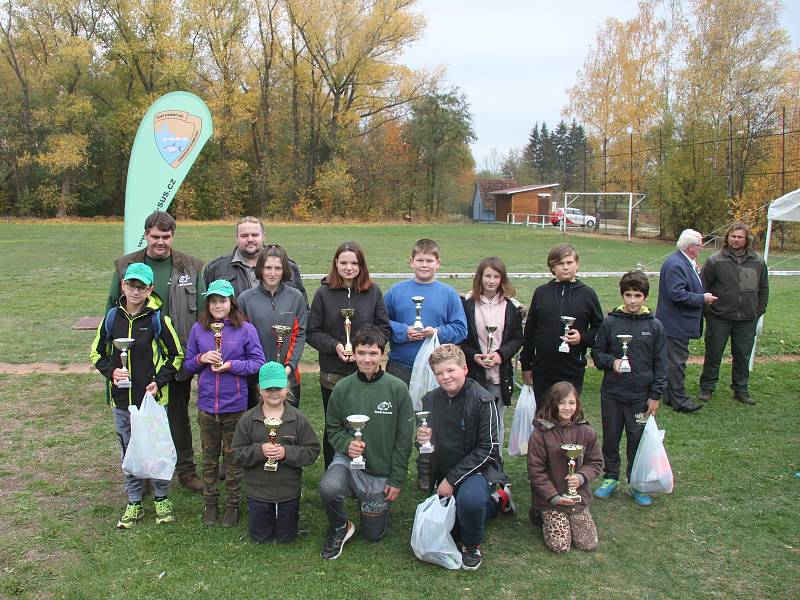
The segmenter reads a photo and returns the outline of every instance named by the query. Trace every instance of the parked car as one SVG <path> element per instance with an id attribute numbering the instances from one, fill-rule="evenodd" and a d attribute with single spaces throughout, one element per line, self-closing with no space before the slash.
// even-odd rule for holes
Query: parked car
<path id="1" fill-rule="evenodd" d="M 569 226 L 579 226 L 591 229 L 595 228 L 598 220 L 596 215 L 587 215 L 579 208 L 566 207 L 566 224 Z M 550 218 L 552 226 L 560 226 L 564 213 L 565 209 L 559 208 L 551 213 Z"/>

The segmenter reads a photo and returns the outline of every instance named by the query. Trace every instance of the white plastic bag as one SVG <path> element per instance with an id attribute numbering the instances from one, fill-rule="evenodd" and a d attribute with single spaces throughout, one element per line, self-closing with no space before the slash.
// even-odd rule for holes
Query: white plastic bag
<path id="1" fill-rule="evenodd" d="M 532 386 L 528 385 L 523 385 L 522 390 L 516 404 L 513 417 L 511 432 L 509 437 L 508 450 L 510 456 L 523 456 L 527 455 L 528 442 L 533 428 L 533 422 L 536 412 L 536 402 Z"/>
<path id="2" fill-rule="evenodd" d="M 646 423 L 636 454 L 632 468 L 630 486 L 639 492 L 648 493 L 673 493 L 673 473 L 663 444 L 664 430 L 658 430 L 654 417 L 650 415 Z"/>
<path id="3" fill-rule="evenodd" d="M 412 530 L 411 541 L 412 550 L 418 559 L 449 569 L 460 569 L 462 564 L 461 554 L 452 537 L 451 531 L 455 523 L 456 515 L 456 502 L 455 497 L 441 498 L 436 493 L 418 505 Z"/>
<path id="4" fill-rule="evenodd" d="M 146 393 L 140 407 L 130 406 L 131 437 L 122 464 L 123 471 L 141 479 L 149 479 L 172 480 L 177 458 L 176 450 L 170 432 L 166 410 L 163 406 L 159 405 L 150 393 Z"/>
<path id="5" fill-rule="evenodd" d="M 415 359 L 410 380 L 409 391 L 411 398 L 414 411 L 422 411 L 422 397 L 428 392 L 436 388 L 437 384 L 434 374 L 428 363 L 428 359 L 433 351 L 439 344 L 438 336 L 435 332 L 434 335 L 424 340 L 419 350 Z"/>

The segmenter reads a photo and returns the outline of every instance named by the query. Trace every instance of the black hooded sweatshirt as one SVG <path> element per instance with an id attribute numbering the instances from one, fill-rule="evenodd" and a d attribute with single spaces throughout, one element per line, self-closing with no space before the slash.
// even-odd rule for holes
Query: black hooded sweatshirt
<path id="1" fill-rule="evenodd" d="M 568 282 L 559 282 L 554 279 L 549 282 L 536 288 L 533 295 L 524 332 L 524 344 L 520 357 L 523 371 L 533 370 L 534 378 L 539 377 L 550 380 L 569 379 L 581 377 L 586 365 L 586 351 L 593 346 L 597 330 L 604 318 L 599 300 L 594 290 L 580 281 Z M 564 331 L 564 326 L 560 319 L 562 315 L 576 318 L 573 328 L 580 332 L 581 340 L 576 346 L 570 346 L 569 354 L 558 351 Z"/>

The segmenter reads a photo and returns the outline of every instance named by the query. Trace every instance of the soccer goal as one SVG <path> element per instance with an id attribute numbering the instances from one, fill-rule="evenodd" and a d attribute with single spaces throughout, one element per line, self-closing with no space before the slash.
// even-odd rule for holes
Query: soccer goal
<path id="1" fill-rule="evenodd" d="M 589 230 L 598 230 L 601 225 L 606 232 L 619 235 L 626 233 L 629 241 L 637 229 L 638 213 L 638 207 L 646 198 L 645 194 L 629 192 L 563 192 L 563 204 L 559 206 L 554 203 L 553 210 L 560 215 L 559 226 L 562 231 L 566 231 L 566 226 L 582 226 Z"/>

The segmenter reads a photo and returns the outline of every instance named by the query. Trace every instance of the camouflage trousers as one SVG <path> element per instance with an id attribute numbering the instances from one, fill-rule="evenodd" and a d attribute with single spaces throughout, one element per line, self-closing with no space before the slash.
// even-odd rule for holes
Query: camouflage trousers
<path id="1" fill-rule="evenodd" d="M 217 504 L 219 496 L 218 482 L 219 478 L 219 459 L 222 454 L 225 466 L 225 482 L 227 491 L 226 506 L 239 506 L 241 490 L 242 468 L 231 463 L 231 447 L 236 426 L 243 412 L 216 414 L 198 410 L 197 419 L 200 430 L 201 443 L 203 455 L 202 471 L 203 493 L 205 502 L 209 504 Z"/>

